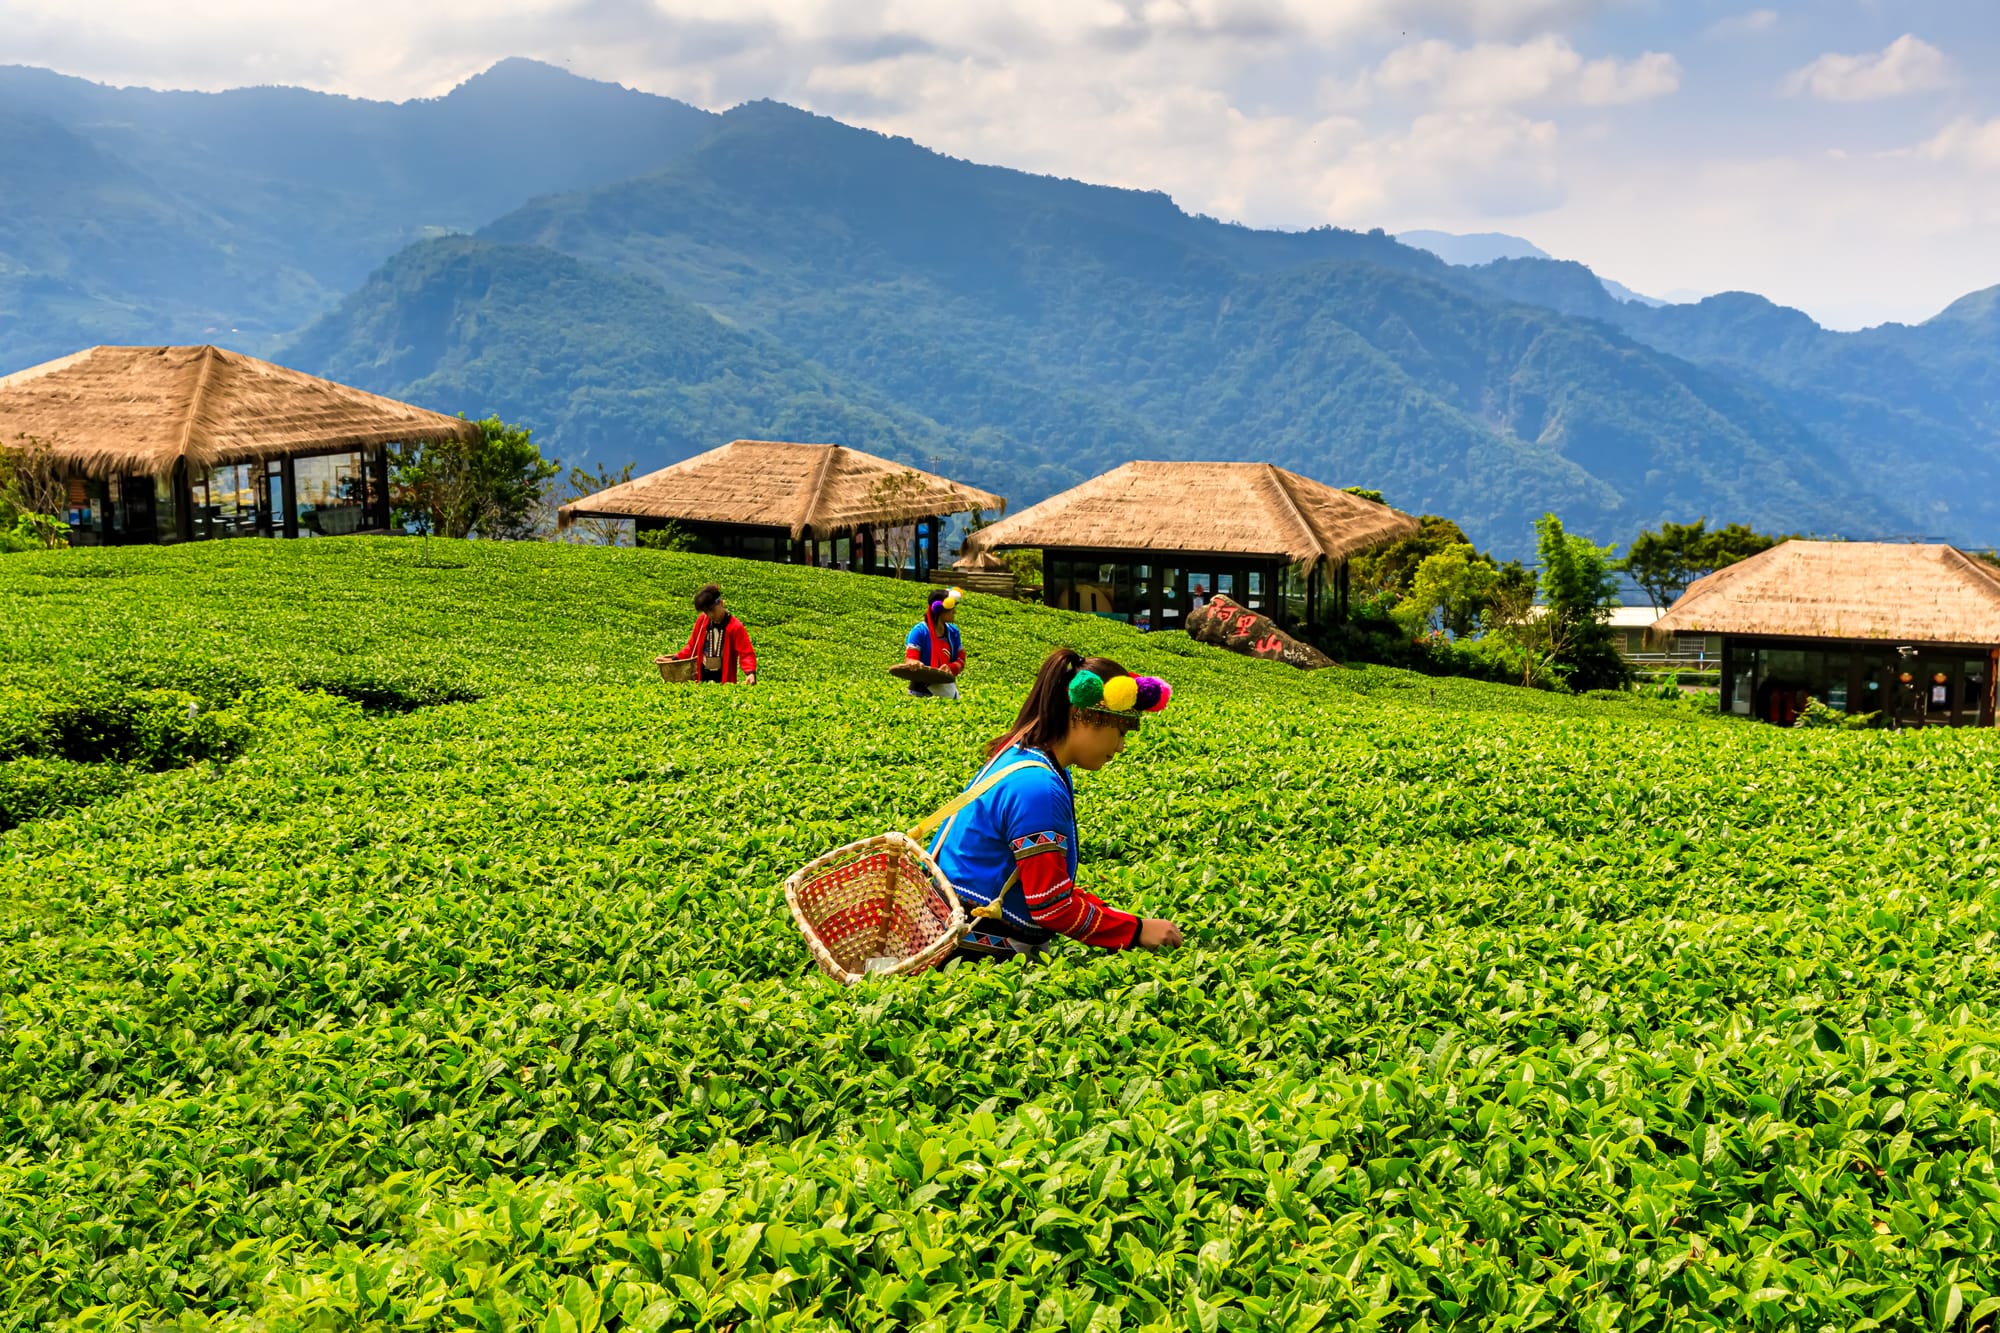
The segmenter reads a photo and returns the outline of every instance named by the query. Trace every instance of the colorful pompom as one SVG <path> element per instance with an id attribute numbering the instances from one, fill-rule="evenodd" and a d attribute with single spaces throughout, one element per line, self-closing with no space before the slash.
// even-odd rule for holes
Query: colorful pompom
<path id="1" fill-rule="evenodd" d="M 1097 674 L 1088 670 L 1079 670 L 1072 679 L 1068 688 L 1070 702 L 1074 706 L 1084 708 L 1096 708 L 1102 703 L 1106 684 Z"/>
<path id="2" fill-rule="evenodd" d="M 1114 712 L 1130 712 L 1137 704 L 1137 682 L 1130 675 L 1120 675 L 1106 681 L 1103 686 L 1103 707 Z"/>
<path id="3" fill-rule="evenodd" d="M 1147 712 L 1158 712 L 1165 707 L 1171 695 L 1171 687 L 1163 679 L 1149 676 L 1136 677 L 1136 706 L 1141 710 Z"/>

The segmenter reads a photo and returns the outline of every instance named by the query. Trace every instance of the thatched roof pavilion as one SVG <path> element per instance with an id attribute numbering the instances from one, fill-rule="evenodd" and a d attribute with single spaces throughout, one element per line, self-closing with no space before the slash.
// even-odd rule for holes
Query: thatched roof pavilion
<path id="1" fill-rule="evenodd" d="M 558 510 L 558 524 L 566 528 L 581 518 L 633 519 L 641 531 L 674 523 L 712 553 L 860 568 L 873 572 L 883 530 L 913 530 L 919 576 L 937 563 L 939 532 L 943 516 L 1005 506 L 1000 496 L 842 445 L 738 440 L 576 501 Z"/>
<path id="2" fill-rule="evenodd" d="M 1654 635 L 1693 631 L 1723 637 L 1723 705 L 1733 711 L 1784 722 L 1811 696 L 1851 712 L 1883 712 L 1905 722 L 1992 724 L 1995 668 L 2000 665 L 2000 570 L 1949 545 L 1793 540 L 1697 580 L 1651 628 Z"/>
<path id="3" fill-rule="evenodd" d="M 1902 644 L 2000 644 L 2000 570 L 1949 545 L 1791 540 L 1697 580 L 1652 627 L 1657 632 L 1682 631 L 1820 639 L 1891 641 Z"/>
<path id="4" fill-rule="evenodd" d="M 1001 548 L 1042 547 L 1046 599 L 1051 605 L 1089 611 L 1153 628 L 1171 628 L 1213 594 L 1225 594 L 1288 625 L 1316 623 L 1324 609 L 1344 615 L 1347 559 L 1418 530 L 1410 515 L 1266 463 L 1133 461 L 978 531 L 967 542 L 967 559 Z M 1333 599 L 1323 608 L 1319 590 L 1324 582 Z"/>
<path id="5" fill-rule="evenodd" d="M 477 424 L 329 381 L 233 351 L 207 345 L 150 347 L 99 346 L 0 377 L 0 444 L 31 438 L 50 449 L 56 461 L 76 476 L 169 476 L 180 462 L 201 471 L 221 465 L 376 447 L 392 443 L 479 436 Z"/>
<path id="6" fill-rule="evenodd" d="M 967 543 L 968 552 L 1013 547 L 1030 547 L 1242 555 L 1298 563 L 1335 562 L 1417 531 L 1417 520 L 1391 508 L 1265 463 L 1135 461 L 1124 465 L 980 530 Z"/>
<path id="7" fill-rule="evenodd" d="M 297 535 L 302 505 L 310 531 L 388 526 L 385 445 L 478 436 L 479 425 L 366 392 L 226 349 L 206 346 L 99 346 L 0 377 L 0 447 L 34 444 L 69 480 L 73 539 L 86 542 L 171 540 L 243 532 Z M 304 469 L 303 492 L 297 463 L 310 458 L 327 461 Z"/>

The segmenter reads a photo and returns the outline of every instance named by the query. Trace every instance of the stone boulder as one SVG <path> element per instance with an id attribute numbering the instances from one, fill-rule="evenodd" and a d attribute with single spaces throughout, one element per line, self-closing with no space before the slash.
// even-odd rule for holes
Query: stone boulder
<path id="1" fill-rule="evenodd" d="M 1280 629 L 1270 617 L 1243 607 L 1227 597 L 1217 595 L 1189 615 L 1184 628 L 1196 640 L 1250 656 L 1284 662 L 1302 669 L 1314 669 L 1338 665 L 1326 654 Z"/>

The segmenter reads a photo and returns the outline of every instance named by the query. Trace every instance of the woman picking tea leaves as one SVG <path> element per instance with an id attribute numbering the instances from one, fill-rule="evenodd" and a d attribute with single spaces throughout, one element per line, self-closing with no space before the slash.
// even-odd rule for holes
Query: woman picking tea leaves
<path id="1" fill-rule="evenodd" d="M 1077 885 L 1077 834 L 1071 768 L 1095 772 L 1121 753 L 1128 733 L 1140 729 L 1144 714 L 1165 708 L 1172 691 L 1163 680 L 1133 676 L 1116 662 L 1059 648 L 1045 660 L 1011 730 L 990 744 L 989 760 L 968 789 L 987 775 L 1028 760 L 1029 766 L 1010 773 L 948 820 L 931 843 L 931 854 L 962 897 L 978 908 L 999 902 L 998 919 L 977 915 L 957 954 L 971 960 L 1037 953 L 1060 935 L 1102 948 L 1170 948 L 1182 942 L 1182 931 L 1168 919 L 1144 919 L 1111 907 Z"/>

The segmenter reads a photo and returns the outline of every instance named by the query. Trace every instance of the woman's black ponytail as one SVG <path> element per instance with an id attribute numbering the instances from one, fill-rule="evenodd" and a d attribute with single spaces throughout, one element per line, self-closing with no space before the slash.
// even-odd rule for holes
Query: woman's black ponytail
<path id="1" fill-rule="evenodd" d="M 1046 749 L 1063 739 L 1069 732 L 1073 710 L 1069 695 L 1070 684 L 1080 670 L 1089 669 L 1105 680 L 1130 673 L 1111 659 L 1086 657 L 1065 645 L 1054 649 L 1044 661 L 1011 729 L 990 743 L 988 753 L 990 757 L 1015 744 Z"/>

